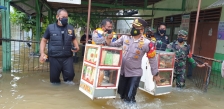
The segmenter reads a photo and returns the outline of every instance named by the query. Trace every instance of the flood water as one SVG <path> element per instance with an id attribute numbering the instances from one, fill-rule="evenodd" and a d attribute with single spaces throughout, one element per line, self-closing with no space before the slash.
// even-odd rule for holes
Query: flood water
<path id="1" fill-rule="evenodd" d="M 76 75 L 74 81 L 77 84 L 73 85 L 62 83 L 59 85 L 52 85 L 49 81 L 49 73 L 47 70 L 37 71 L 39 70 L 29 71 L 18 71 L 12 70 L 12 72 L 5 73 L 0 73 L 0 109 L 199 109 L 197 108 L 206 109 L 224 109 L 224 90 L 209 86 L 208 92 L 204 93 L 197 89 L 191 81 L 187 80 L 186 88 L 181 90 L 174 88 L 171 94 L 164 95 L 155 97 L 145 92 L 138 90 L 136 98 L 137 102 L 135 106 L 123 103 L 118 96 L 116 99 L 112 99 L 92 100 L 85 95 L 79 91 L 79 82 L 81 75 L 80 65 L 83 63 L 81 62 L 75 64 L 75 69 Z M 11 64 L 16 68 L 15 66 L 23 68 L 29 66 L 34 68 L 37 64 L 35 63 L 33 67 L 30 63 L 35 60 L 38 61 L 38 58 L 32 59 L 34 58 L 26 57 L 29 55 L 19 57 L 18 54 L 12 54 L 12 57 L 16 57 L 14 59 L 15 62 Z M 20 52 L 22 54 L 28 50 L 25 50 Z M 46 63 L 43 65 L 47 65 Z"/>
<path id="2" fill-rule="evenodd" d="M 77 73 L 74 82 L 78 84 L 72 85 L 63 83 L 59 85 L 53 85 L 49 83 L 49 72 L 25 72 L 23 73 L 2 73 L 0 79 L 0 108 L 3 109 L 64 109 L 116 109 L 114 108 L 121 109 L 135 109 L 136 106 L 131 106 L 124 103 L 117 97 L 116 99 L 92 100 L 86 96 L 78 90 L 80 74 Z M 137 102 L 137 108 L 140 109 L 195 109 L 199 108 L 204 109 L 224 109 L 223 100 L 224 102 L 224 90 L 220 89 L 213 88 L 209 89 L 207 93 L 204 93 L 191 86 L 192 83 L 188 79 L 188 83 L 186 89 L 180 90 L 174 88 L 171 94 L 155 97 L 144 92 L 139 89 L 136 98 Z"/>
<path id="3" fill-rule="evenodd" d="M 224 90 L 209 86 L 208 92 L 204 93 L 197 89 L 191 81 L 187 79 L 186 89 L 180 90 L 174 88 L 171 94 L 160 96 L 155 97 L 145 92 L 138 90 L 136 98 L 137 102 L 137 106 L 134 106 L 123 103 L 118 97 L 114 99 L 92 100 L 85 95 L 79 91 L 79 83 L 81 75 L 81 71 L 79 66 L 75 65 L 76 75 L 74 81 L 77 84 L 73 85 L 62 83 L 59 85 L 52 85 L 49 81 L 49 71 L 23 71 L 15 72 L 13 69 L 12 72 L 5 73 L 0 73 L 0 109 L 199 109 L 197 108 L 206 109 L 224 109 Z M 27 62 L 23 62 L 20 59 L 20 63 L 25 63 L 27 68 Z M 18 64 L 12 64 L 15 66 L 19 65 Z M 23 56 L 18 58 L 23 59 Z M 16 54 L 15 57 L 19 57 Z M 24 67 L 23 65 L 19 67 Z M 35 59 L 38 60 L 38 58 Z"/>

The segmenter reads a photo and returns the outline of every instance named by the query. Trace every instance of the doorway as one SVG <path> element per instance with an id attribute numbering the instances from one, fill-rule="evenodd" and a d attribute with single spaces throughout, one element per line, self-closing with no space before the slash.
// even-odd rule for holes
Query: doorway
<path id="1" fill-rule="evenodd" d="M 200 55 L 206 57 L 213 58 L 214 56 L 215 51 L 216 47 L 217 37 L 218 26 L 218 22 L 200 22 L 202 23 L 198 23 L 197 33 L 196 36 L 195 45 L 194 54 L 196 55 Z M 195 24 L 196 23 L 191 23 L 190 26 L 193 28 L 190 28 L 190 32 L 189 36 L 192 36 L 188 38 L 190 38 L 190 45 L 194 44 L 193 43 L 194 28 Z"/>
<path id="2" fill-rule="evenodd" d="M 197 31 L 196 35 L 195 44 L 194 54 L 196 55 L 200 55 L 205 57 L 214 58 L 214 54 L 216 49 L 217 36 L 218 28 L 219 21 L 221 13 L 221 8 L 213 8 L 215 9 L 201 10 L 200 12 L 198 24 Z M 195 24 L 197 12 L 196 11 L 191 13 L 189 35 L 188 42 L 191 46 L 193 43 L 193 39 Z"/>

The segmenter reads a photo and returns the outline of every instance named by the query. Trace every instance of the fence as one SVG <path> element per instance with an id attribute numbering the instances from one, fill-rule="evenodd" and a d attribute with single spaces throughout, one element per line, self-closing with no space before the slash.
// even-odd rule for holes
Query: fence
<path id="1" fill-rule="evenodd" d="M 35 41 L 28 41 L 12 39 L 1 39 L 2 41 L 6 41 L 11 42 L 11 71 L 12 73 L 23 72 L 31 72 L 29 71 L 38 72 L 49 72 L 49 62 L 47 61 L 44 63 L 40 63 L 39 60 L 39 53 L 35 53 L 34 51 L 37 44 L 39 45 L 39 42 Z M 75 53 L 73 57 L 74 61 L 74 64 L 75 72 L 81 72 L 83 59 L 82 54 L 82 50 L 83 46 L 81 44 L 79 52 Z M 2 62 L 2 55 L 1 57 L 1 62 Z M 2 54 L 2 50 L 1 51 L 1 56 Z M 2 66 L 2 63 L 1 64 L 0 62 L 1 66 Z M 2 49 L 2 45 L 1 48 Z"/>
<path id="2" fill-rule="evenodd" d="M 0 39 L 0 40 L 5 41 L 11 42 L 11 68 L 11 72 L 31 72 L 29 71 L 38 72 L 49 72 L 49 64 L 50 63 L 46 62 L 42 64 L 39 61 L 39 54 L 34 52 L 35 46 L 35 45 L 39 44 L 39 42 L 33 41 L 29 41 L 10 39 Z M 193 69 L 192 77 L 192 81 L 194 82 L 196 86 L 206 92 L 208 88 L 216 87 L 224 89 L 224 80 L 221 76 L 221 67 L 222 61 L 218 60 L 216 60 L 200 56 L 194 55 L 193 54 L 193 58 L 199 63 L 203 63 L 206 62 L 209 64 L 205 67 L 201 68 L 197 67 Z M 80 45 L 80 50 L 74 56 L 73 55 L 75 72 L 77 72 L 81 73 L 83 61 L 82 50 L 85 47 L 82 45 Z M 1 61 L 0 62 L 2 62 L 2 56 L 0 56 Z M 0 63 L 0 66 L 2 66 L 2 63 Z M 0 49 L 2 49 L 1 46 Z"/>
<path id="3" fill-rule="evenodd" d="M 204 57 L 203 56 L 193 55 L 193 58 L 200 64 L 204 63 L 205 62 L 209 64 L 202 68 L 197 67 L 193 69 L 192 76 L 192 81 L 195 83 L 196 87 L 197 87 L 201 89 L 206 92 L 208 88 L 216 87 L 224 89 L 224 80 L 221 76 L 221 67 L 222 61 Z"/>

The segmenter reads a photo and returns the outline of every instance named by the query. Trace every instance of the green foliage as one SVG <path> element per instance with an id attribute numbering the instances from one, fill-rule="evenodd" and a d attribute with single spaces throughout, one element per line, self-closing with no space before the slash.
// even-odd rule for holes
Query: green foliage
<path id="1" fill-rule="evenodd" d="M 36 34 L 36 16 L 30 16 L 22 12 L 17 10 L 18 9 L 13 8 L 14 12 L 11 12 L 10 15 L 10 19 L 12 24 L 19 25 L 21 26 L 21 29 L 27 32 L 31 30 L 32 30 L 32 36 L 33 38 Z M 43 18 L 43 20 L 41 35 L 40 37 L 44 34 L 45 30 L 46 29 L 48 24 L 49 24 L 49 21 L 48 21 L 46 16 L 41 17 Z"/>
<path id="2" fill-rule="evenodd" d="M 47 16 L 44 16 L 43 19 L 42 29 L 41 34 L 45 34 L 44 33 L 46 29 L 49 24 L 49 21 Z"/>
<path id="3" fill-rule="evenodd" d="M 20 25 L 22 30 L 27 31 L 27 32 L 31 30 L 32 32 L 32 38 L 36 38 L 34 37 L 36 34 L 36 16 L 30 16 L 22 12 L 17 10 L 18 9 L 13 8 L 14 12 L 11 12 L 10 15 L 11 19 L 10 19 L 12 24 L 19 25 Z M 69 16 L 69 22 L 67 22 L 75 27 L 80 27 L 85 28 L 87 25 L 87 16 L 85 15 L 81 16 L 83 15 L 78 15 L 74 16 Z M 48 18 L 47 16 L 43 16 L 42 19 L 41 35 L 40 38 L 43 35 L 49 23 Z M 89 27 L 92 29 L 98 28 L 98 24 L 101 22 L 101 19 L 92 19 L 91 18 Z"/>
<path id="4" fill-rule="evenodd" d="M 20 25 L 22 29 L 23 30 L 27 31 L 27 32 L 31 29 L 35 28 L 36 23 L 36 19 L 32 17 L 27 16 L 25 13 L 18 11 L 15 9 L 13 10 L 15 11 L 10 13 L 11 22 L 16 25 Z"/>
<path id="5" fill-rule="evenodd" d="M 75 28 L 78 24 L 78 27 L 86 27 L 87 25 L 87 16 L 69 16 L 69 24 L 73 25 Z M 97 28 L 98 24 L 102 21 L 100 19 L 96 19 L 92 20 L 91 18 L 89 27 L 92 28 Z"/>

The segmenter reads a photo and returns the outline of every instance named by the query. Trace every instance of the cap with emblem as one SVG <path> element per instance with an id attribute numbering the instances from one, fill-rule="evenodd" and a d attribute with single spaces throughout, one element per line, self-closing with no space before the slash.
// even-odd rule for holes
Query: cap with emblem
<path id="1" fill-rule="evenodd" d="M 148 29 L 149 32 L 154 32 L 154 29 L 150 27 Z"/>
<path id="2" fill-rule="evenodd" d="M 184 30 L 180 30 L 178 33 L 178 35 L 188 36 L 188 32 Z"/>
<path id="3" fill-rule="evenodd" d="M 136 18 L 132 24 L 136 26 L 141 26 L 146 27 L 148 25 L 146 21 L 142 19 L 138 18 Z"/>

